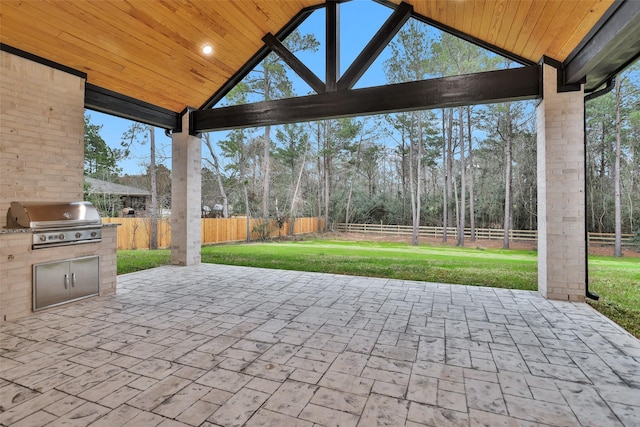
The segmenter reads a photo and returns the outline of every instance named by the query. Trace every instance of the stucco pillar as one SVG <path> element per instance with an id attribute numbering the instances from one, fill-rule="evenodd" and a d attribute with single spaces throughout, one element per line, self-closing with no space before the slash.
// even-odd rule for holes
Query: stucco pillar
<path id="1" fill-rule="evenodd" d="M 586 256 L 585 227 L 584 124 L 584 112 L 583 108 L 584 96 L 583 90 L 564 92 L 558 92 L 557 81 L 557 69 L 547 64 L 543 64 L 543 99 L 537 108 L 538 240 L 538 291 L 548 299 L 579 301 L 585 301 Z"/>
<path id="2" fill-rule="evenodd" d="M 189 134 L 189 116 L 187 112 L 182 119 L 182 132 L 172 134 L 172 188 L 171 195 L 172 199 L 171 208 L 171 262 L 175 265 L 195 265 L 200 263 L 201 259 L 201 138 Z"/>

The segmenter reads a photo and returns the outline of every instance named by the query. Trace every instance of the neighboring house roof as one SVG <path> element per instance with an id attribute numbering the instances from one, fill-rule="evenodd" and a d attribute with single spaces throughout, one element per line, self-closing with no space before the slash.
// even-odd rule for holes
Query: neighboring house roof
<path id="1" fill-rule="evenodd" d="M 124 185 L 109 182 L 89 177 L 85 177 L 85 182 L 89 184 L 89 193 L 94 194 L 98 193 L 105 194 L 112 194 L 130 196 L 151 196 L 151 192 L 146 190 Z"/>

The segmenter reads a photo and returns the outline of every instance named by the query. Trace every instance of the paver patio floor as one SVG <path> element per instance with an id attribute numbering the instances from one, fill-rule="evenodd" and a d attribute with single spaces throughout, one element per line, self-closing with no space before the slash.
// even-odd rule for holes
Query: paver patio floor
<path id="1" fill-rule="evenodd" d="M 4 426 L 253 426 L 536 426 L 640 426 L 640 342 L 585 304 L 544 300 L 535 292 L 203 264 L 191 267 L 170 266 L 119 276 L 116 296 L 92 299 L 38 313 L 30 317 L 0 325 L 0 423 Z"/>

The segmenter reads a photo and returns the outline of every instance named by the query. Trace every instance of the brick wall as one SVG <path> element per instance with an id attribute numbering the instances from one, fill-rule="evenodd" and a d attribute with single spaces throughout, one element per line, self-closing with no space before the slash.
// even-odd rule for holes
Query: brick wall
<path id="1" fill-rule="evenodd" d="M 2 51 L 1 55 L 0 84 L 0 228 L 6 225 L 6 213 L 11 201 L 46 200 L 56 201 L 65 200 L 83 200 L 84 128 L 84 79 Z"/>
<path id="2" fill-rule="evenodd" d="M 172 206 L 171 219 L 172 241 L 171 246 L 172 264 L 179 265 L 195 265 L 201 262 L 200 248 L 201 244 L 201 148 L 202 144 L 200 138 L 188 134 L 189 124 L 188 115 L 184 114 L 183 119 L 182 133 L 174 133 L 172 137 Z"/>
<path id="3" fill-rule="evenodd" d="M 538 289 L 541 294 L 549 299 L 585 301 L 586 256 L 585 251 L 586 243 L 584 237 L 585 227 L 584 126 L 583 106 L 584 95 L 582 90 L 562 93 L 557 92 L 557 70 L 546 63 L 543 67 L 543 82 L 544 98 L 537 108 L 538 168 Z"/>
<path id="4" fill-rule="evenodd" d="M 6 213 L 12 201 L 70 201 L 83 199 L 84 132 L 84 79 L 0 50 L 1 65 L 0 77 L 0 321 L 11 320 L 29 315 L 32 311 L 32 269 L 34 264 L 94 255 L 100 255 L 101 295 L 113 294 L 116 288 L 116 226 L 103 227 L 102 243 L 97 243 L 31 250 L 32 232 L 23 230 L 2 230 L 6 225 Z"/>

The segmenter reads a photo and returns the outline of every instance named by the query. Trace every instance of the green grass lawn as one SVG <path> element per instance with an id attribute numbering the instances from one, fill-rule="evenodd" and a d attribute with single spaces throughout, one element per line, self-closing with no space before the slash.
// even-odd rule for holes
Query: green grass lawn
<path id="1" fill-rule="evenodd" d="M 202 262 L 282 269 L 297 270 L 436 282 L 530 290 L 537 290 L 537 255 L 535 251 L 465 248 L 422 245 L 416 247 L 405 243 L 329 240 L 312 239 L 292 242 L 273 242 L 208 246 L 202 248 Z M 640 258 L 590 257 L 590 289 L 600 295 L 600 301 L 589 301 L 592 305 L 640 339 Z M 171 253 L 167 250 L 153 251 L 118 251 L 118 274 L 169 264 Z"/>

